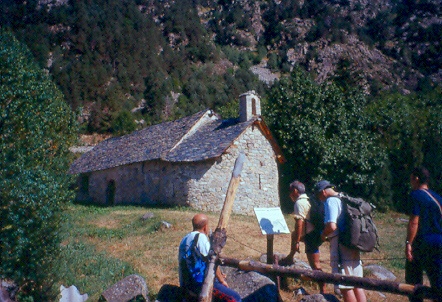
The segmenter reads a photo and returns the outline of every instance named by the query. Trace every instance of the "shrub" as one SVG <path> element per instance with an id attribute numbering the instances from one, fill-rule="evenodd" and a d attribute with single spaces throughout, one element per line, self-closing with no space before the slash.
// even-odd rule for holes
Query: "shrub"
<path id="1" fill-rule="evenodd" d="M 51 81 L 45 72 L 39 69 L 35 63 L 29 50 L 20 44 L 9 31 L 3 31 L 0 35 L 0 72 L 2 80 L 0 87 L 0 179 L 1 194 L 0 199 L 0 255 L 1 259 L 0 270 L 0 277 L 14 280 L 20 288 L 20 296 L 37 301 L 49 301 L 50 289 L 52 278 L 52 266 L 59 251 L 58 231 L 62 206 L 74 197 L 69 187 L 71 180 L 66 173 L 69 164 L 68 147 L 75 140 L 76 126 L 72 112 L 64 101 L 61 93 Z"/>

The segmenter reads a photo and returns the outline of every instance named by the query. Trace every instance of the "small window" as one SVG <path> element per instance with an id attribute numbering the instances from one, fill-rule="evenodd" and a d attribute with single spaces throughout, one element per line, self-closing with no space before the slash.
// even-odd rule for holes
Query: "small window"
<path id="1" fill-rule="evenodd" d="M 252 98 L 252 114 L 254 117 L 257 113 L 256 106 L 256 99 L 254 98 Z"/>

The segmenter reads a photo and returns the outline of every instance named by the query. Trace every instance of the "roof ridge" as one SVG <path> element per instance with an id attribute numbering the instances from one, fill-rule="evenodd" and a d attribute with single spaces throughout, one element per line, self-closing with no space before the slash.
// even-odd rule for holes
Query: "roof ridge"
<path id="1" fill-rule="evenodd" d="M 204 118 L 208 115 L 210 116 L 208 117 L 216 116 L 213 110 L 209 109 L 207 109 L 205 113 L 201 115 L 201 116 L 194 124 L 184 136 L 171 148 L 166 152 L 169 153 L 173 151 L 176 148 L 187 138 L 194 134 L 199 128 L 207 123 Z"/>

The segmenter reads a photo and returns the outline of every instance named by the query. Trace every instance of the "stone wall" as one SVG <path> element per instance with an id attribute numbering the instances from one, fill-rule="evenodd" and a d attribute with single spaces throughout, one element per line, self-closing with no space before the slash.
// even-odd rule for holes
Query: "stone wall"
<path id="1" fill-rule="evenodd" d="M 219 160 L 215 162 L 208 172 L 201 179 L 193 178 L 189 187 L 189 202 L 192 207 L 206 211 L 214 211 L 218 212 L 222 209 L 234 164 L 240 152 L 245 152 L 246 158 L 241 175 L 241 181 L 236 193 L 235 201 L 233 207 L 233 212 L 240 214 L 254 215 L 253 207 L 275 207 L 280 205 L 278 185 L 278 169 L 275 156 L 271 145 L 258 128 L 251 126 L 241 136 L 236 139 L 232 145 Z"/>
<path id="2" fill-rule="evenodd" d="M 184 164 L 159 161 L 152 161 L 132 164 L 99 171 L 92 172 L 89 176 L 88 194 L 82 194 L 83 199 L 88 199 L 92 202 L 100 204 L 132 204 L 153 205 L 157 204 L 168 205 L 189 205 L 188 198 L 189 183 L 192 177 L 197 178 L 201 178 L 210 168 L 213 164 L 213 160 L 211 161 Z M 115 185 L 114 200 L 109 200 L 108 188 L 112 181 Z"/>
<path id="3" fill-rule="evenodd" d="M 94 172 L 89 175 L 87 192 L 90 200 L 100 204 L 144 204 L 189 205 L 198 210 L 218 212 L 222 209 L 235 161 L 240 152 L 245 152 L 246 158 L 241 175 L 241 181 L 236 193 L 233 212 L 240 214 L 254 215 L 253 207 L 275 207 L 280 205 L 278 186 L 278 169 L 273 149 L 268 141 L 257 127 L 251 126 L 241 135 L 234 142 L 220 158 L 197 162 L 183 163 L 172 163 L 160 161 L 152 161 L 132 164 Z"/>

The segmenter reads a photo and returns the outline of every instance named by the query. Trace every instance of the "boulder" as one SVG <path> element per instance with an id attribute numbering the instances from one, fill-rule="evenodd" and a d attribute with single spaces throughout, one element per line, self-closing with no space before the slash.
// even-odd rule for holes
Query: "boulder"
<path id="1" fill-rule="evenodd" d="M 278 293 L 276 285 L 272 280 L 265 276 L 255 272 L 244 272 L 234 268 L 226 267 L 221 267 L 221 269 L 227 276 L 226 280 L 230 288 L 238 292 L 243 302 L 278 302 Z M 168 284 L 166 284 L 161 287 L 157 297 L 156 302 L 182 302 L 185 293 L 180 287 Z"/>
<path id="2" fill-rule="evenodd" d="M 135 274 L 129 276 L 118 282 L 103 292 L 98 302 L 117 302 L 140 301 L 149 301 L 148 296 L 148 289 L 145 280 L 140 276 Z"/>
<path id="3" fill-rule="evenodd" d="M 244 302 L 259 302 L 257 301 L 267 302 L 278 301 L 278 290 L 276 284 L 268 277 L 256 272 L 247 272 L 239 270 L 235 268 L 227 267 L 221 267 L 223 273 L 227 275 L 227 280 L 229 287 L 236 291 L 240 294 L 241 298 Z"/>
<path id="4" fill-rule="evenodd" d="M 259 261 L 263 263 L 267 263 L 267 253 L 263 253 L 263 255 L 262 253 L 259 259 Z M 286 257 L 286 254 L 275 252 L 274 255 L 274 257 L 280 260 Z"/>
<path id="5" fill-rule="evenodd" d="M 11 302 L 15 301 L 15 296 L 18 290 L 18 286 L 13 282 L 8 280 L 2 279 L 0 279 L 1 280 L 0 287 L 0 302 Z"/>
<path id="6" fill-rule="evenodd" d="M 282 259 L 286 258 L 287 255 L 282 253 L 274 253 L 275 257 L 278 259 L 279 265 L 284 266 L 290 266 L 296 269 L 300 269 L 311 270 L 311 268 L 309 264 L 295 257 L 292 259 L 291 263 L 284 263 L 283 264 Z M 265 253 L 260 255 L 259 261 L 263 263 L 267 263 L 267 254 Z"/>
<path id="7" fill-rule="evenodd" d="M 172 224 L 168 222 L 164 221 L 161 221 L 161 229 L 167 229 L 172 227 Z"/>
<path id="8" fill-rule="evenodd" d="M 151 219 L 155 217 L 154 213 L 150 212 L 148 212 L 144 214 L 141 218 L 142 220 L 146 220 Z"/>
<path id="9" fill-rule="evenodd" d="M 373 276 L 381 280 L 387 280 L 392 281 L 396 280 L 397 277 L 390 271 L 379 265 L 373 264 L 369 264 L 371 265 L 364 266 L 364 276 Z"/>
<path id="10" fill-rule="evenodd" d="M 10 295 L 6 288 L 3 288 L 1 285 L 0 288 L 0 302 L 13 302 L 13 301 L 10 297 Z"/>

